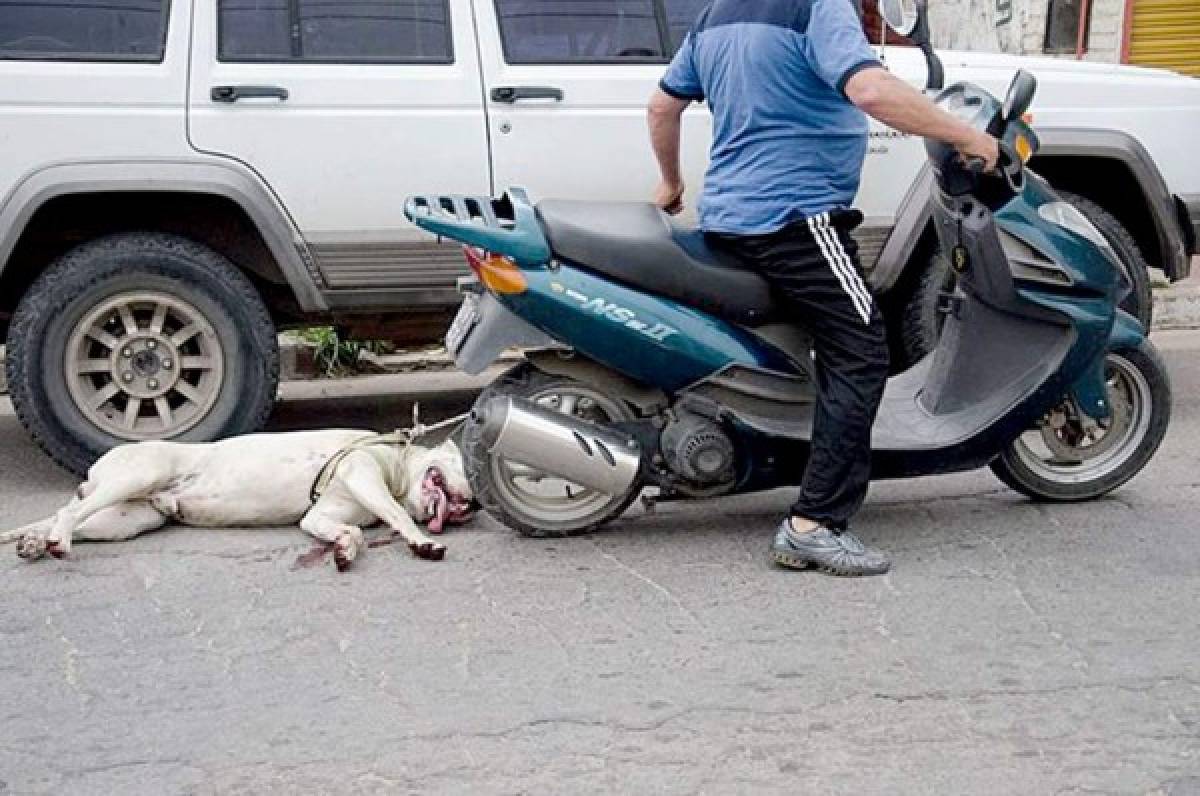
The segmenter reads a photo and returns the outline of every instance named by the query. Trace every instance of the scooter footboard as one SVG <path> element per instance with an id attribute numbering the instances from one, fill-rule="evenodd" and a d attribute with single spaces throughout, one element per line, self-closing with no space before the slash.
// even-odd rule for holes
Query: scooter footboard
<path id="1" fill-rule="evenodd" d="M 505 350 L 510 348 L 539 349 L 551 348 L 559 345 L 554 339 L 517 316 L 489 294 L 466 293 L 461 307 L 446 337 L 446 347 L 460 369 L 472 375 L 480 373 L 496 361 Z"/>

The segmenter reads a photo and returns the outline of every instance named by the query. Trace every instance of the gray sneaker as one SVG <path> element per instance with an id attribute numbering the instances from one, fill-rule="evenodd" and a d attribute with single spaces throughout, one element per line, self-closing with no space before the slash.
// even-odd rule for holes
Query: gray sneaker
<path id="1" fill-rule="evenodd" d="M 787 568 L 799 570 L 813 568 L 831 575 L 844 576 L 861 576 L 885 574 L 890 568 L 890 560 L 880 552 L 866 548 L 858 538 L 848 532 L 836 533 L 823 526 L 807 533 L 797 533 L 791 530 L 790 521 L 786 518 L 778 529 L 770 549 L 771 557 L 776 564 Z"/>

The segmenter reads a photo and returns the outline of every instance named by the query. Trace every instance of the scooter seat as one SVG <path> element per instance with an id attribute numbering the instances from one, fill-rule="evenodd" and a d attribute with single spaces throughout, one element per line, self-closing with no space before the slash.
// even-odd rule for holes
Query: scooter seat
<path id="1" fill-rule="evenodd" d="M 649 203 L 546 200 L 536 206 L 553 254 L 574 265 L 596 271 L 624 284 L 671 299 L 743 325 L 752 326 L 765 322 L 773 311 L 773 301 L 769 284 L 760 276 L 742 266 L 735 258 L 709 249 L 700 230 L 679 228 L 656 206 Z"/>

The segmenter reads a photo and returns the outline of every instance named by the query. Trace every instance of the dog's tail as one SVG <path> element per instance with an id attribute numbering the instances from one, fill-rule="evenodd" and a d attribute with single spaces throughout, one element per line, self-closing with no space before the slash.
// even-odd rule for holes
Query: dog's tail
<path id="1" fill-rule="evenodd" d="M 24 535 L 25 531 L 21 530 L 13 530 L 15 531 L 0 532 L 0 545 L 15 542 L 21 538 Z"/>

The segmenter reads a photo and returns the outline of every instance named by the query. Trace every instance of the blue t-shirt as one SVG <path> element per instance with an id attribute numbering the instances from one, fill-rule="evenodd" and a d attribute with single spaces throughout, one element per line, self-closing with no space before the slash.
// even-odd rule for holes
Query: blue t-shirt
<path id="1" fill-rule="evenodd" d="M 867 118 L 843 94 L 846 81 L 860 70 L 880 64 L 866 39 L 853 0 L 715 0 L 699 17 L 679 49 L 660 84 L 663 90 L 676 98 L 708 101 L 713 117 L 713 139 L 703 195 L 699 205 L 700 227 L 709 231 L 742 234 L 770 233 L 793 221 L 851 205 L 858 188 L 867 145 Z"/>

